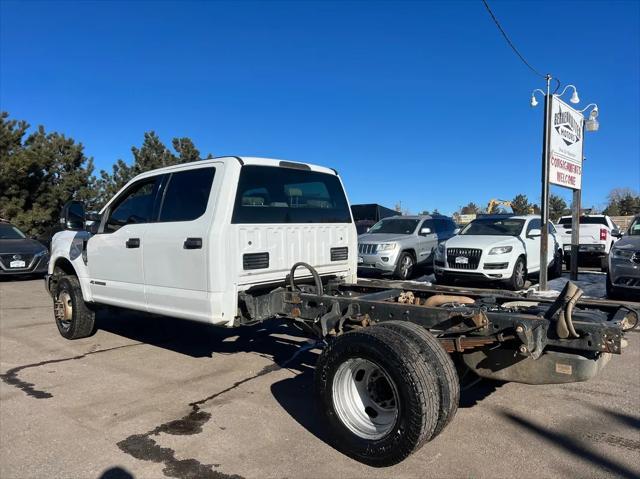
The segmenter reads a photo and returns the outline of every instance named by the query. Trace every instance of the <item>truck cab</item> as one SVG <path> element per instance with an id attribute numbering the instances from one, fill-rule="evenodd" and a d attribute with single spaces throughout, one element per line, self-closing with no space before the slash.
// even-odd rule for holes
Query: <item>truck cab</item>
<path id="1" fill-rule="evenodd" d="M 315 265 L 320 276 L 331 276 L 354 282 L 356 278 L 357 235 L 342 182 L 334 170 L 314 165 L 259 158 L 226 157 L 178 165 L 143 173 L 129 182 L 94 216 L 94 234 L 84 230 L 86 217 L 82 204 L 75 202 L 65 207 L 66 230 L 54 235 L 47 281 L 50 291 L 59 274 L 75 274 L 85 302 L 109 305 L 228 326 L 239 324 L 239 294 L 252 288 L 274 288 L 283 283 L 291 265 L 301 261 Z"/>

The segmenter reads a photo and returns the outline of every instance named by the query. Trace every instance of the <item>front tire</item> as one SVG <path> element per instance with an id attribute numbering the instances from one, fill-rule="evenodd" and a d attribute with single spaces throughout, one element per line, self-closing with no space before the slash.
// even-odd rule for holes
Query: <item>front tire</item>
<path id="1" fill-rule="evenodd" d="M 615 299 L 618 295 L 618 293 L 616 289 L 613 285 L 611 281 L 610 272 L 607 271 L 606 278 L 606 292 L 607 298 L 611 299 Z"/>
<path id="2" fill-rule="evenodd" d="M 63 276 L 59 278 L 56 292 L 54 296 L 54 315 L 57 327 L 61 335 L 67 339 L 73 340 L 87 337 L 93 335 L 95 331 L 95 312 L 87 306 L 83 298 L 79 281 L 76 276 Z"/>
<path id="3" fill-rule="evenodd" d="M 527 275 L 526 264 L 524 259 L 521 255 L 516 261 L 514 265 L 511 278 L 506 282 L 507 287 L 512 290 L 517 291 L 522 290 L 524 287 Z"/>
<path id="4" fill-rule="evenodd" d="M 397 464 L 419 448 L 432 437 L 438 423 L 440 404 L 437 377 L 433 367 L 423 358 L 418 348 L 404 337 L 393 330 L 374 326 L 361 331 L 353 331 L 338 337 L 324 350 L 317 363 L 315 375 L 315 391 L 319 400 L 320 412 L 330 427 L 332 434 L 331 441 L 335 448 L 355 459 L 371 466 L 382 467 Z"/>
<path id="5" fill-rule="evenodd" d="M 395 274 L 396 277 L 402 280 L 407 280 L 411 278 L 415 268 L 416 263 L 414 258 L 412 254 L 408 252 L 402 252 L 398 259 Z"/>

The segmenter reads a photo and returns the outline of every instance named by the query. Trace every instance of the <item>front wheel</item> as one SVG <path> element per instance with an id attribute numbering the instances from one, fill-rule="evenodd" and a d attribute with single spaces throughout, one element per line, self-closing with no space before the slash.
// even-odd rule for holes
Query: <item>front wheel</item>
<path id="1" fill-rule="evenodd" d="M 85 303 L 78 278 L 74 276 L 63 276 L 59 278 L 57 289 L 54 296 L 54 316 L 57 327 L 61 335 L 67 339 L 78 339 L 90 336 L 95 333 L 95 312 Z"/>
<path id="2" fill-rule="evenodd" d="M 412 275 L 415 268 L 415 261 L 412 254 L 408 252 L 402 252 L 398 259 L 396 270 L 395 274 L 399 279 L 406 280 L 410 279 Z"/>
<path id="3" fill-rule="evenodd" d="M 377 467 L 389 466 L 402 461 L 432 437 L 438 423 L 440 406 L 440 399 L 437 376 L 433 366 L 426 361 L 417 347 L 403 335 L 390 329 L 373 326 L 365 330 L 350 332 L 338 337 L 324 350 L 317 363 L 315 377 L 315 389 L 321 413 L 331 429 L 331 441 L 336 449 L 366 464 Z"/>
<path id="4" fill-rule="evenodd" d="M 514 265 L 512 275 L 506 284 L 508 288 L 515 291 L 522 290 L 524 287 L 527 275 L 525 262 L 523 257 L 519 257 L 516 261 Z"/>

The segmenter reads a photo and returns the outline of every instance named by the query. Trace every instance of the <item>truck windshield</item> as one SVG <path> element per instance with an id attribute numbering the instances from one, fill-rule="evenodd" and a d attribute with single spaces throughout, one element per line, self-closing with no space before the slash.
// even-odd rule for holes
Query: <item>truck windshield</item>
<path id="1" fill-rule="evenodd" d="M 518 236 L 521 232 L 525 221 L 521 219 L 504 218 L 496 219 L 477 219 L 468 224 L 460 233 L 460 235 L 485 235 L 508 236 Z"/>
<path id="2" fill-rule="evenodd" d="M 579 220 L 580 224 L 591 224 L 608 226 L 605 216 L 581 216 Z M 564 217 L 559 220 L 559 224 L 571 226 L 572 222 L 572 217 Z"/>
<path id="3" fill-rule="evenodd" d="M 341 183 L 336 175 L 301 169 L 255 165 L 248 165 L 241 168 L 232 221 L 233 224 L 280 223 L 351 223 L 351 213 Z"/>
<path id="4" fill-rule="evenodd" d="M 26 236 L 16 227 L 9 224 L 0 224 L 0 240 L 7 240 L 24 239 Z"/>
<path id="5" fill-rule="evenodd" d="M 386 219 L 377 223 L 369 230 L 368 234 L 412 234 L 415 230 L 418 224 L 419 220 L 413 219 Z"/>

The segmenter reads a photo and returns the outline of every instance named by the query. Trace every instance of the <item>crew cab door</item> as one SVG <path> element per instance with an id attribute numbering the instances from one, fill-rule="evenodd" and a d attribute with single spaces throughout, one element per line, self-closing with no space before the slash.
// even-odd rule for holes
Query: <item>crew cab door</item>
<path id="1" fill-rule="evenodd" d="M 527 259 L 526 257 L 527 270 L 530 272 L 539 270 L 540 265 L 540 244 L 541 236 L 539 235 L 532 236 L 531 234 L 532 230 L 541 230 L 541 222 L 539 218 L 535 218 L 530 220 L 526 227 L 524 239 L 526 253 Z"/>
<path id="2" fill-rule="evenodd" d="M 144 233 L 144 246 L 143 257 L 145 286 L 148 311 L 196 320 L 210 321 L 210 309 L 208 275 L 209 262 L 210 230 L 215 204 L 215 196 L 212 192 L 213 178 L 221 178 L 222 165 L 209 165 L 177 171 L 167 175 L 166 181 L 158 197 L 159 209 L 157 221 L 148 225 Z"/>
<path id="3" fill-rule="evenodd" d="M 146 310 L 146 304 L 144 288 L 143 263 L 144 235 L 149 222 L 153 219 L 154 205 L 161 177 L 157 176 L 139 180 L 120 193 L 110 204 L 106 210 L 97 234 L 90 238 L 87 243 L 87 266 L 89 273 L 91 290 L 94 301 L 133 309 Z"/>
<path id="4" fill-rule="evenodd" d="M 417 256 L 418 254 L 417 263 L 423 263 L 433 256 L 431 256 L 432 252 L 434 253 L 438 243 L 438 238 L 436 232 L 436 228 L 434 220 L 426 218 L 418 228 L 418 247 Z M 431 231 L 428 233 L 422 233 L 424 228 L 427 228 Z"/>

